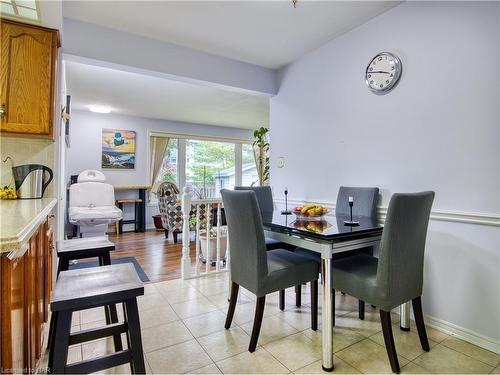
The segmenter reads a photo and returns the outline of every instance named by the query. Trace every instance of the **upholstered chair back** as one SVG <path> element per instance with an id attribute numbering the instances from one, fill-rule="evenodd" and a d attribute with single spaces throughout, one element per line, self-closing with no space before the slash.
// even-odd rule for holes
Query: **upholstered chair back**
<path id="1" fill-rule="evenodd" d="M 377 215 L 377 208 L 379 189 L 375 187 L 352 187 L 340 186 L 338 194 L 335 209 L 336 215 L 350 215 L 350 208 L 348 202 L 350 196 L 352 196 L 354 201 L 353 210 L 353 216 L 362 216 L 375 218 Z"/>
<path id="2" fill-rule="evenodd" d="M 223 189 L 221 192 L 226 215 L 229 236 L 231 256 L 231 260 L 230 264 L 232 281 L 255 293 L 260 289 L 268 273 L 266 249 L 262 220 L 255 191 L 247 191 L 229 190 Z"/>
<path id="3" fill-rule="evenodd" d="M 260 213 L 268 213 L 273 211 L 274 205 L 271 187 L 269 186 L 255 186 L 249 187 L 241 186 L 237 186 L 233 189 L 237 190 L 254 191 L 258 202 Z"/>
<path id="4" fill-rule="evenodd" d="M 377 273 L 377 286 L 386 293 L 385 297 L 390 303 L 393 308 L 422 294 L 424 255 L 426 237 L 430 213 L 434 197 L 434 192 L 428 191 L 419 193 L 405 194 L 394 194 L 390 201 L 380 246 L 380 252 Z"/>

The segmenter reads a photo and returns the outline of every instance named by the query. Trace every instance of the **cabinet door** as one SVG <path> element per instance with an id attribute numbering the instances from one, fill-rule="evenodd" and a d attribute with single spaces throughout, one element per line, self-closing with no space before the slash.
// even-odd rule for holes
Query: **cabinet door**
<path id="1" fill-rule="evenodd" d="M 49 219 L 45 225 L 45 242 L 44 249 L 45 253 L 44 260 L 45 267 L 44 274 L 44 296 L 43 317 L 43 321 L 47 322 L 49 314 L 49 309 L 51 293 L 52 289 L 53 263 L 54 239 L 52 223 L 51 218 L 54 216 L 50 214 Z"/>
<path id="2" fill-rule="evenodd" d="M 51 137 L 53 132 L 55 64 L 57 45 L 57 35 L 55 31 L 17 23 L 2 19 L 1 26 L 1 35 L 0 96 L 0 104 L 4 112 L 1 118 L 0 127 L 2 132 L 38 135 Z"/>
<path id="3" fill-rule="evenodd" d="M 24 256 L 11 260 L 5 256 L 0 257 L 1 263 L 2 292 L 1 317 L 1 332 L 0 339 L 1 343 L 0 347 L 1 353 L 1 367 L 5 369 L 24 369 L 27 363 L 27 359 L 26 349 L 27 345 L 26 322 L 26 316 L 25 273 L 26 259 Z"/>
<path id="4" fill-rule="evenodd" d="M 27 339 L 28 348 L 27 353 L 28 358 L 27 363 L 28 369 L 31 369 L 35 367 L 37 358 L 36 354 L 37 348 L 37 327 L 36 323 L 37 317 L 37 311 L 36 290 L 37 286 L 36 281 L 36 255 L 38 244 L 38 232 L 31 237 L 29 244 L 29 250 L 24 254 L 26 264 L 25 269 L 25 289 L 26 311 Z"/>

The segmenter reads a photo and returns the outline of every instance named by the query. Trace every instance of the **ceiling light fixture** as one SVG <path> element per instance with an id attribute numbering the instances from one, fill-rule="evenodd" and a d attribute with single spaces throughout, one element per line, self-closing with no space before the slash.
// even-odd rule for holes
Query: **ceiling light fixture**
<path id="1" fill-rule="evenodd" d="M 109 106 L 101 105 L 89 105 L 88 107 L 91 112 L 99 113 L 103 114 L 107 114 L 111 112 L 111 108 Z"/>

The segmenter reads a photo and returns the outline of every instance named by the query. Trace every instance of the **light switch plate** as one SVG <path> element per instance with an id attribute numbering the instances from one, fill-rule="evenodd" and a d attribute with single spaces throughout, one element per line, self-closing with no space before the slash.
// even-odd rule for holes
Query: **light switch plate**
<path id="1" fill-rule="evenodd" d="M 285 162 L 284 157 L 279 157 L 277 160 L 277 167 L 279 168 L 283 168 L 285 164 Z"/>

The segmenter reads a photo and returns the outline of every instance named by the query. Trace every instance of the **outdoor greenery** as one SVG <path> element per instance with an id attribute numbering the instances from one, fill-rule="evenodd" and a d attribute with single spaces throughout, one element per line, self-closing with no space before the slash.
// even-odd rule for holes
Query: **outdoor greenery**
<path id="1" fill-rule="evenodd" d="M 234 145 L 235 144 L 209 141 L 189 141 L 193 146 L 193 156 L 192 161 L 189 166 L 188 173 L 189 181 L 198 186 L 204 185 L 209 186 L 214 186 L 217 173 L 222 171 L 235 165 L 234 154 Z"/>
<path id="2" fill-rule="evenodd" d="M 199 198 L 210 196 L 219 188 L 216 185 L 219 173 L 235 166 L 235 147 L 234 143 L 221 142 L 201 140 L 186 140 L 186 179 L 192 188 L 194 193 L 199 193 Z M 161 172 L 160 171 L 159 180 L 177 183 L 177 175 L 178 139 L 171 139 L 168 146 Z M 261 139 L 256 139 L 253 145 L 249 144 L 242 145 L 242 165 L 252 164 L 256 162 L 256 158 L 254 154 L 254 148 L 263 145 L 263 151 L 267 156 L 268 144 L 265 140 L 266 138 L 267 129 L 262 128 L 257 131 L 262 136 Z M 264 162 L 268 166 L 263 168 L 267 177 L 269 173 L 268 159 L 264 158 Z"/>
<path id="3" fill-rule="evenodd" d="M 171 139 L 168 145 L 162 168 L 162 172 L 160 174 L 159 180 L 163 182 L 170 182 L 177 183 L 177 160 L 178 144 L 177 139 Z"/>

